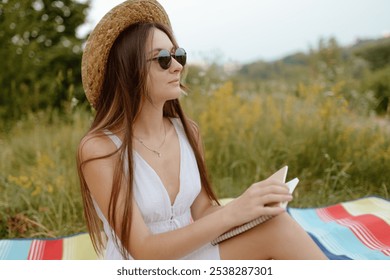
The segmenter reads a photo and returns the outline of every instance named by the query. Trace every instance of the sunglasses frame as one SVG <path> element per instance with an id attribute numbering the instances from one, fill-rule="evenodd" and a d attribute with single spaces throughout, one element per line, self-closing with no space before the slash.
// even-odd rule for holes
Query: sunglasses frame
<path id="1" fill-rule="evenodd" d="M 174 54 L 173 54 L 169 51 L 165 49 L 160 50 L 157 56 L 150 59 L 147 61 L 157 60 L 157 61 L 162 69 L 166 70 L 170 68 L 172 62 L 172 58 L 174 58 L 178 63 L 184 67 L 186 64 L 187 55 L 185 50 L 182 48 L 177 48 Z M 181 53 L 179 55 L 178 51 L 179 52 Z"/>

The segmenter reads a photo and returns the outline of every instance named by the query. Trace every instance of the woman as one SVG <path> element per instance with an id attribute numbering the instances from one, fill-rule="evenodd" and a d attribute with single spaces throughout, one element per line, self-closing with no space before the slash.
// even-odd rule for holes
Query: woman
<path id="1" fill-rule="evenodd" d="M 154 0 L 125 1 L 111 10 L 101 21 L 89 37 L 83 57 L 83 84 L 88 99 L 96 110 L 96 115 L 91 128 L 80 144 L 78 155 L 78 167 L 87 223 L 95 249 L 99 252 L 105 251 L 105 258 L 110 259 L 288 259 L 324 259 L 325 257 L 306 233 L 277 204 L 292 199 L 285 184 L 270 179 L 253 184 L 241 196 L 224 206 L 220 206 L 208 180 L 202 152 L 202 145 L 198 129 L 195 123 L 185 117 L 178 99 L 182 93 L 180 78 L 186 59 L 186 53 L 176 42 L 171 32 L 169 19 L 162 7 Z M 274 215 L 273 219 L 244 233 L 214 246 L 209 242 L 231 229 L 262 215 Z M 106 236 L 101 236 L 101 222 Z"/>

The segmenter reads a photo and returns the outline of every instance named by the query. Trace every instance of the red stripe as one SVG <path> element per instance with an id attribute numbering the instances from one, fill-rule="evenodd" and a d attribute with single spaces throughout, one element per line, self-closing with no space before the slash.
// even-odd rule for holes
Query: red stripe
<path id="1" fill-rule="evenodd" d="M 43 249 L 45 245 L 45 241 L 41 240 L 33 240 L 30 246 L 29 254 L 28 255 L 27 259 L 30 260 L 40 260 L 42 255 Z"/>
<path id="2" fill-rule="evenodd" d="M 356 223 L 353 220 L 347 218 L 338 220 L 336 222 L 347 227 L 351 230 L 352 230 L 355 235 L 368 247 L 371 249 L 375 250 L 379 250 L 383 248 L 384 248 L 388 247 L 382 243 L 365 227 L 360 224 Z"/>
<path id="3" fill-rule="evenodd" d="M 325 208 L 319 209 L 318 213 L 320 217 L 328 221 L 331 220 L 340 220 L 338 223 L 343 225 L 349 228 L 357 237 L 363 243 L 370 248 L 374 249 L 378 249 L 387 254 L 390 247 L 390 225 L 383 220 L 377 216 L 370 214 L 366 214 L 355 216 L 352 215 L 348 212 L 345 209 L 342 205 L 338 204 L 339 205 L 330 206 Z"/>
<path id="4" fill-rule="evenodd" d="M 60 260 L 62 259 L 63 247 L 63 241 L 64 240 L 61 239 L 57 240 L 34 240 L 31 244 L 27 260 Z"/>
<path id="5" fill-rule="evenodd" d="M 63 240 L 61 239 L 57 240 L 47 240 L 43 251 L 42 260 L 60 260 L 62 259 L 63 249 Z"/>

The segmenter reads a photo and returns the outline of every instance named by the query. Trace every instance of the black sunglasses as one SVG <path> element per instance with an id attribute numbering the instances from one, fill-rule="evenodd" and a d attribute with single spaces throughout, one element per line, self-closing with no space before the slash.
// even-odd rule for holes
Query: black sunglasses
<path id="1" fill-rule="evenodd" d="M 164 49 L 159 51 L 158 56 L 148 60 L 149 61 L 153 60 L 157 60 L 162 69 L 166 70 L 171 66 L 172 58 L 173 57 L 177 62 L 183 66 L 185 66 L 187 57 L 186 55 L 186 51 L 182 48 L 177 48 L 174 54 L 172 54 L 167 50 Z"/>

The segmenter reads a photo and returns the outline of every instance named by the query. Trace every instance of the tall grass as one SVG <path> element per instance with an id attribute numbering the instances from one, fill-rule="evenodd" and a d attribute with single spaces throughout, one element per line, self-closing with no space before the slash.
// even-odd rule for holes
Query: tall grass
<path id="1" fill-rule="evenodd" d="M 390 180 L 390 138 L 389 125 L 380 125 L 375 119 L 357 116 L 338 92 L 337 86 L 330 92 L 317 85 L 309 86 L 300 85 L 295 94 L 237 94 L 231 82 L 227 82 L 212 93 L 193 92 L 181 100 L 189 116 L 198 122 L 204 143 L 207 163 L 213 184 L 220 197 L 237 196 L 253 182 L 264 179 L 284 165 L 289 165 L 289 179 L 299 176 L 300 182 L 295 193 L 295 199 L 290 205 L 296 207 L 316 207 L 371 195 L 389 198 Z M 31 237 L 53 237 L 86 231 L 75 163 L 76 146 L 90 124 L 92 114 L 80 109 L 64 117 L 52 112 L 30 115 L 12 126 L 9 131 L 0 133 L 0 238 Z"/>
<path id="2" fill-rule="evenodd" d="M 31 115 L 15 124 L 11 130 L 0 135 L 1 148 L 0 155 L 0 218 L 1 222 L 0 231 L 0 237 L 4 238 L 25 237 L 54 237 L 73 233 L 85 230 L 85 224 L 82 213 L 82 206 L 75 162 L 77 144 L 89 125 L 90 117 L 87 113 L 79 111 L 73 115 L 71 120 L 65 120 L 54 112 L 49 112 Z"/>
<path id="3" fill-rule="evenodd" d="M 323 88 L 317 85 L 309 86 L 300 85 L 295 95 L 275 94 L 260 94 L 245 96 L 236 94 L 232 83 L 228 82 L 210 95 L 198 96 L 194 98 L 200 104 L 195 104 L 190 99 L 185 101 L 186 107 L 192 117 L 199 123 L 205 146 L 207 163 L 215 186 L 220 196 L 237 196 L 252 183 L 266 178 L 284 165 L 289 165 L 289 179 L 299 176 L 300 182 L 295 192 L 295 200 L 289 205 L 297 207 L 316 207 L 372 195 L 389 198 L 390 182 L 390 125 L 380 125 L 375 118 L 366 118 L 356 115 L 349 107 L 347 102 L 338 91 L 337 85 L 330 91 L 325 92 Z"/>

